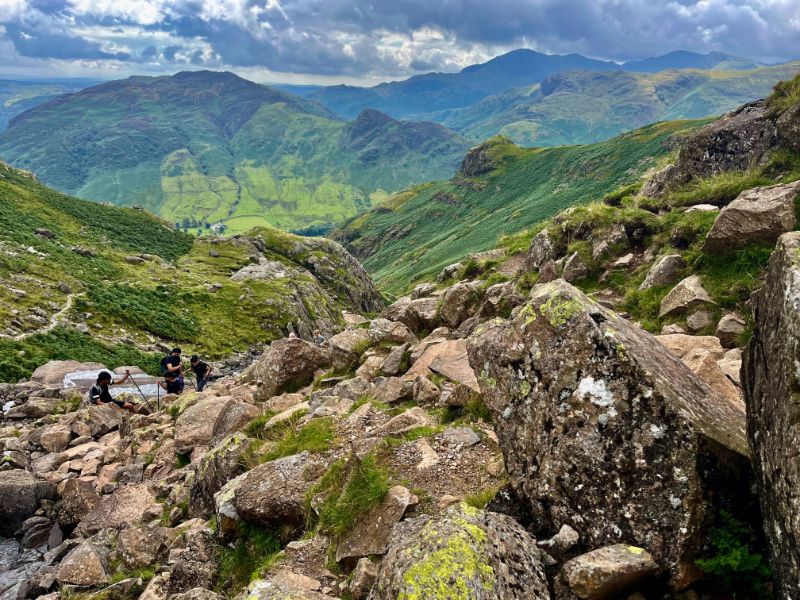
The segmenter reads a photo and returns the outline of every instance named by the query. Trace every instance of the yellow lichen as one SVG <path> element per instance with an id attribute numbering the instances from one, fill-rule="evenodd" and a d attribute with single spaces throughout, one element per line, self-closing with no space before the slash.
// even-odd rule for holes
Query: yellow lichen
<path id="1" fill-rule="evenodd" d="M 559 296 L 553 296 L 540 306 L 540 311 L 543 315 L 553 327 L 560 327 L 576 315 L 583 312 L 584 308 L 582 304 L 576 300 L 566 299 Z"/>

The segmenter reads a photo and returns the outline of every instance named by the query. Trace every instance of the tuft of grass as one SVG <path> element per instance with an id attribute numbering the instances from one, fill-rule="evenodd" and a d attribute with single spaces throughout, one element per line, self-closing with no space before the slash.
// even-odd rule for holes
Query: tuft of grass
<path id="1" fill-rule="evenodd" d="M 379 465 L 375 455 L 369 455 L 362 460 L 352 454 L 348 460 L 343 459 L 333 464 L 320 481 L 311 491 L 309 498 L 321 493 L 327 495 L 318 512 L 319 517 L 318 526 L 321 531 L 338 538 L 351 529 L 358 519 L 383 500 L 391 486 L 391 480 L 387 471 Z"/>
<path id="2" fill-rule="evenodd" d="M 253 580 L 263 576 L 267 570 L 280 559 L 282 548 L 279 537 L 272 532 L 241 522 L 239 528 L 237 539 L 231 546 L 223 548 L 219 553 L 218 560 L 218 570 L 214 585 L 214 589 L 217 593 L 235 595 Z"/>
<path id="3" fill-rule="evenodd" d="M 774 88 L 773 92 L 768 99 L 768 104 L 771 109 L 778 113 L 785 111 L 794 106 L 800 103 L 800 74 L 791 79 L 779 82 Z"/>
<path id="4" fill-rule="evenodd" d="M 742 191 L 756 187 L 768 185 L 774 182 L 768 177 L 757 171 L 724 173 L 700 180 L 690 184 L 682 190 L 674 192 L 665 201 L 672 206 L 685 206 L 703 203 L 713 204 L 720 207 L 726 205 L 737 197 Z"/>
<path id="5" fill-rule="evenodd" d="M 244 429 L 245 433 L 250 437 L 261 439 L 265 439 L 263 437 L 266 424 L 275 414 L 279 414 L 275 411 L 266 411 L 254 419 L 247 424 Z"/>
<path id="6" fill-rule="evenodd" d="M 189 465 L 191 461 L 191 458 L 189 454 L 177 454 L 175 460 L 175 465 L 176 469 L 181 469 Z"/>
<path id="7" fill-rule="evenodd" d="M 466 504 L 475 508 L 482 509 L 486 507 L 494 498 L 500 489 L 500 486 L 490 486 L 468 496 L 463 500 Z"/>
<path id="8" fill-rule="evenodd" d="M 288 419 L 272 428 L 266 433 L 266 439 L 275 442 L 275 446 L 264 455 L 263 462 L 267 462 L 306 451 L 317 453 L 330 449 L 334 439 L 334 421 L 332 416 L 313 420 L 298 429 L 292 426 L 292 421 L 297 422 L 293 419 Z"/>

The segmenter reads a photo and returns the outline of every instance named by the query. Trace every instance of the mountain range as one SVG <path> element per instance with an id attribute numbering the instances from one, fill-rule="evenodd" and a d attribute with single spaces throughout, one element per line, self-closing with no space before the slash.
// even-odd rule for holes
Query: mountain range
<path id="1" fill-rule="evenodd" d="M 48 101 L 63 94 L 75 92 L 101 82 L 93 80 L 72 78 L 71 79 L 31 80 L 16 80 L 0 79 L 0 131 L 5 129 L 10 119 L 30 108 Z"/>
<path id="2" fill-rule="evenodd" d="M 195 227 L 201 223 L 222 221 L 232 233 L 263 224 L 289 229 L 325 226 L 356 214 L 390 193 L 418 182 L 450 175 L 470 142 L 438 124 L 400 122 L 368 109 L 350 123 L 338 118 L 321 104 L 223 72 L 187 72 L 168 77 L 134 77 L 102 84 L 46 102 L 12 119 L 7 130 L 0 134 L 0 155 L 16 166 L 35 171 L 44 183 L 84 198 L 127 206 L 141 205 L 170 220 Z"/>

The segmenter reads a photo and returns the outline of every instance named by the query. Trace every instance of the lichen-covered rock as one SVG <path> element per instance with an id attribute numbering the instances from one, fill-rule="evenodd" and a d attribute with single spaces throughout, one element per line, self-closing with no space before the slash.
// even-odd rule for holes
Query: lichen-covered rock
<path id="1" fill-rule="evenodd" d="M 686 266 L 684 259 L 678 254 L 664 255 L 656 261 L 650 269 L 647 274 L 639 289 L 644 290 L 652 287 L 668 285 L 675 283 L 679 278 L 680 274 Z"/>
<path id="2" fill-rule="evenodd" d="M 459 326 L 463 321 L 476 314 L 482 298 L 482 293 L 476 284 L 469 282 L 459 282 L 446 290 L 443 296 L 439 313 L 443 322 L 450 327 L 454 328 Z"/>
<path id="3" fill-rule="evenodd" d="M 800 487 L 800 463 L 797 459 L 797 449 L 800 445 L 800 392 L 800 374 L 797 367 L 797 345 L 800 338 L 800 233 L 792 232 L 781 237 L 770 259 L 764 287 L 753 296 L 755 331 L 745 353 L 742 371 L 748 415 L 748 433 L 773 567 L 775 574 L 776 598 L 800 598 L 800 506 L 797 501 L 797 491 Z"/>
<path id="4" fill-rule="evenodd" d="M 199 517 L 205 517 L 214 512 L 214 495 L 229 481 L 242 473 L 246 470 L 244 459 L 245 455 L 252 444 L 252 440 L 242 433 L 236 433 L 227 437 L 205 454 L 198 464 L 195 478 L 190 489 L 189 500 L 189 515 Z"/>
<path id="5" fill-rule="evenodd" d="M 53 485 L 36 477 L 29 472 L 19 469 L 0 471 L 0 535 L 11 537 L 22 523 L 35 513 L 43 499 L 55 499 L 56 490 Z"/>
<path id="6" fill-rule="evenodd" d="M 561 279 L 532 289 L 531 301 L 516 312 L 512 320 L 486 323 L 469 339 L 469 359 L 479 375 L 483 397 L 491 412 L 514 492 L 527 503 L 541 537 L 549 537 L 566 523 L 581 532 L 582 543 L 591 548 L 628 540 L 649 550 L 670 573 L 675 588 L 690 583 L 697 574 L 694 559 L 705 542 L 701 529 L 714 512 L 713 502 L 727 494 L 717 479 L 710 480 L 706 465 L 715 464 L 739 496 L 749 474 L 743 413 L 711 390 L 649 334 L 596 303 Z"/>
<path id="7" fill-rule="evenodd" d="M 795 201 L 800 193 L 800 182 L 762 187 L 744 191 L 720 212 L 706 238 L 703 249 L 707 253 L 722 255 L 730 254 L 742 248 L 754 245 L 773 246 L 782 233 L 794 230 L 796 224 Z"/>
<path id="8" fill-rule="evenodd" d="M 151 526 L 135 526 L 124 529 L 119 535 L 115 552 L 116 557 L 129 569 L 140 569 L 151 565 L 165 552 L 168 539 L 166 528 L 159 526 L 149 525 Z"/>
<path id="9" fill-rule="evenodd" d="M 328 353 L 322 348 L 298 338 L 283 338 L 273 342 L 262 356 L 243 373 L 243 380 L 248 383 L 253 383 L 257 386 L 254 396 L 257 401 L 264 401 L 285 391 L 293 391 L 311 382 L 316 370 L 327 368 L 330 363 Z"/>
<path id="10" fill-rule="evenodd" d="M 186 533 L 186 547 L 181 553 L 172 568 L 167 586 L 171 594 L 183 593 L 196 588 L 208 589 L 212 587 L 217 568 L 216 559 L 216 546 L 213 539 L 213 533 L 205 527 L 198 529 L 189 529 Z"/>
<path id="11" fill-rule="evenodd" d="M 570 560 L 562 566 L 561 575 L 574 593 L 580 598 L 586 600 L 602 600 L 613 598 L 650 578 L 657 571 L 658 566 L 648 552 L 641 548 L 624 544 L 615 544 L 581 555 Z"/>
<path id="12" fill-rule="evenodd" d="M 324 472 L 324 463 L 317 457 L 307 452 L 282 458 L 262 464 L 228 482 L 215 496 L 218 527 L 223 535 L 235 532 L 236 523 L 240 520 L 264 527 L 295 527 L 305 523 L 307 516 L 305 495 L 315 482 Z"/>
<path id="13" fill-rule="evenodd" d="M 524 298 L 518 291 L 516 285 L 512 282 L 504 282 L 492 285 L 486 289 L 483 302 L 479 308 L 478 315 L 481 319 L 486 319 L 493 318 L 498 316 L 505 317 L 509 316 L 512 309 L 524 302 Z"/>
<path id="14" fill-rule="evenodd" d="M 583 260 L 577 252 L 575 252 L 568 257 L 564 265 L 562 277 L 565 281 L 572 282 L 586 277 L 589 272 L 588 268 Z"/>
<path id="15" fill-rule="evenodd" d="M 693 275 L 681 281 L 663 298 L 660 306 L 659 317 L 664 317 L 670 315 L 679 314 L 694 308 L 708 306 L 717 304 L 710 297 L 704 288 L 698 275 Z"/>
<path id="16" fill-rule="evenodd" d="M 536 542 L 523 528 L 509 517 L 479 510 L 463 504 L 449 508 L 445 515 L 436 517 L 425 515 L 404 521 L 395 526 L 388 551 L 380 564 L 377 580 L 369 597 L 373 600 L 395 600 L 399 598 L 426 600 L 549 600 L 550 596 Z"/>
<path id="17" fill-rule="evenodd" d="M 61 501 L 58 513 L 58 523 L 64 527 L 73 527 L 91 512 L 100 501 L 100 498 L 91 482 L 76 478 L 65 481 L 59 487 Z"/>
<path id="18" fill-rule="evenodd" d="M 525 269 L 529 271 L 535 271 L 541 269 L 547 262 L 555 260 L 556 256 L 556 245 L 552 237 L 546 229 L 544 229 L 534 236 L 525 258 Z"/>

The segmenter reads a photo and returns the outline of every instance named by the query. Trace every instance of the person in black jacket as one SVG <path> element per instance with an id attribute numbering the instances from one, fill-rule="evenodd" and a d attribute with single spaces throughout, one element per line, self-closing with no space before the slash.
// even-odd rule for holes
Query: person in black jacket
<path id="1" fill-rule="evenodd" d="M 130 372 L 126 370 L 125 375 L 120 381 L 114 381 L 111 374 L 106 371 L 100 372 L 97 378 L 96 383 L 89 391 L 89 398 L 91 403 L 97 405 L 112 403 L 120 408 L 134 412 L 136 407 L 131 403 L 113 398 L 110 393 L 109 386 L 122 384 L 131 377 Z"/>
<path id="2" fill-rule="evenodd" d="M 198 392 L 202 392 L 213 371 L 212 367 L 206 363 L 200 360 L 198 356 L 194 355 L 190 358 L 191 370 L 195 373 L 197 381 L 196 388 Z"/>
<path id="3" fill-rule="evenodd" d="M 181 349 L 176 347 L 172 351 L 171 353 L 163 358 L 161 362 L 161 367 L 162 375 L 165 376 L 170 373 L 175 374 L 175 379 L 180 389 L 179 393 L 183 391 L 185 385 L 184 381 L 183 364 L 181 358 Z"/>
<path id="4" fill-rule="evenodd" d="M 169 394 L 173 394 L 180 395 L 183 391 L 184 387 L 181 382 L 178 381 L 178 375 L 174 372 L 167 372 L 164 377 L 164 382 L 160 381 L 156 383 Z"/>

